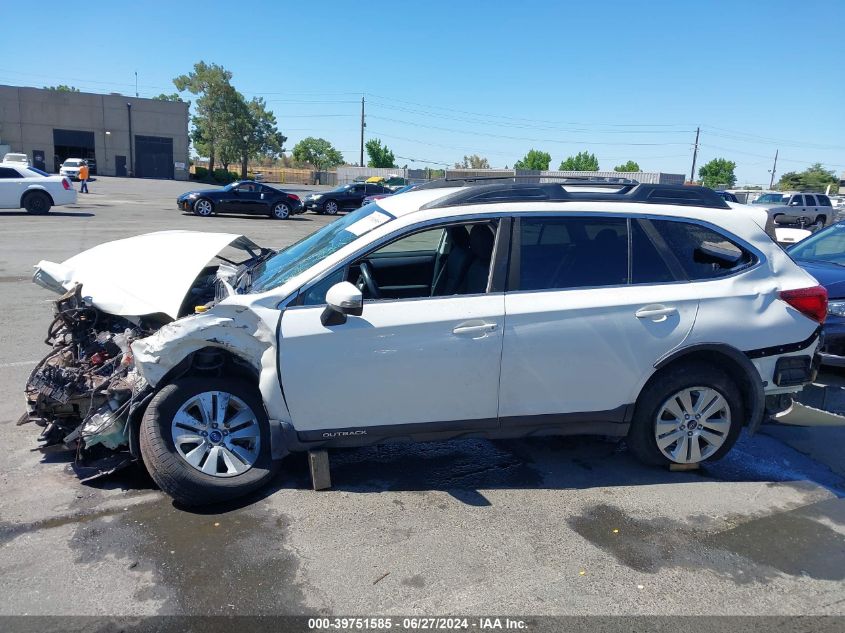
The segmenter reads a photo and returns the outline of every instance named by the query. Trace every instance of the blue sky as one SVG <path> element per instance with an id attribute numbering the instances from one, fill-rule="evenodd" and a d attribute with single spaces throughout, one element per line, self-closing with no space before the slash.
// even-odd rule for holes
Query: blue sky
<path id="1" fill-rule="evenodd" d="M 219 63 L 234 73 L 233 84 L 247 96 L 262 95 L 276 114 L 290 149 L 303 136 L 325 136 L 353 163 L 358 157 L 360 96 L 366 93 L 368 116 L 367 138 L 379 137 L 396 153 L 400 165 L 418 166 L 451 163 L 472 152 L 486 156 L 493 166 L 511 165 L 533 147 L 551 153 L 553 169 L 565 157 L 583 149 L 595 152 L 604 170 L 632 158 L 645 169 L 689 173 L 695 127 L 702 126 L 699 165 L 716 156 L 735 160 L 740 182 L 767 183 L 775 148 L 780 150 L 778 172 L 802 169 L 816 160 L 839 173 L 845 171 L 845 91 L 841 31 L 845 10 L 843 0 L 650 2 L 414 2 L 213 2 L 100 2 L 88 0 L 83 15 L 61 3 L 9 3 L 4 9 L 5 30 L 0 45 L 0 83 L 39 86 L 67 83 L 89 91 L 134 93 L 134 71 L 138 72 L 141 97 L 175 91 L 171 80 L 200 60 Z"/>

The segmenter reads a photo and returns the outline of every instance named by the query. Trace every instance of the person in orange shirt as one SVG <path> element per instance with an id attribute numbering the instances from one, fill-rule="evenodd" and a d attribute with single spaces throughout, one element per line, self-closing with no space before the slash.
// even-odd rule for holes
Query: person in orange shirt
<path id="1" fill-rule="evenodd" d="M 80 193 L 89 193 L 88 189 L 87 182 L 89 175 L 89 168 L 87 163 L 83 163 L 79 170 L 78 176 L 81 182 Z"/>

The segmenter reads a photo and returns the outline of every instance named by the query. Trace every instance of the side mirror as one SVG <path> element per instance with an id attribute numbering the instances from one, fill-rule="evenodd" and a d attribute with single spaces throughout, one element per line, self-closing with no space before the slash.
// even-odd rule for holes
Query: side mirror
<path id="1" fill-rule="evenodd" d="M 344 281 L 336 284 L 329 289 L 326 295 L 327 306 L 321 315 L 321 322 L 323 326 L 338 325 L 345 323 L 348 315 L 359 316 L 363 313 L 363 296 L 361 290 L 350 282 Z"/>

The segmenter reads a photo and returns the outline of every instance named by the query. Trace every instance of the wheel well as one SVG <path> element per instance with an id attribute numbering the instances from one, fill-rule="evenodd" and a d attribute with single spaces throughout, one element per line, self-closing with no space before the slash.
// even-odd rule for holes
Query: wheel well
<path id="1" fill-rule="evenodd" d="M 54 206 L 54 201 L 50 193 L 43 189 L 30 189 L 25 191 L 21 197 L 20 206 L 22 209 L 25 205 L 25 201 L 27 198 L 35 193 L 42 193 L 47 196 L 50 202 L 51 206 Z"/>
<path id="2" fill-rule="evenodd" d="M 225 349 L 209 346 L 195 351 L 189 354 L 178 364 L 169 371 L 158 383 L 159 388 L 187 374 L 232 375 L 241 377 L 257 385 L 259 380 L 259 374 L 249 362 L 236 354 Z"/>
<path id="3" fill-rule="evenodd" d="M 753 419 L 755 413 L 752 395 L 754 388 L 747 370 L 734 358 L 728 353 L 715 349 L 696 349 L 673 358 L 664 364 L 659 365 L 658 369 L 649 379 L 641 392 L 664 375 L 676 371 L 680 366 L 694 362 L 708 364 L 723 371 L 736 383 L 739 388 L 743 403 L 743 411 L 745 415 L 745 425 Z"/>
<path id="4" fill-rule="evenodd" d="M 136 459 L 140 459 L 140 450 L 138 440 L 138 432 L 143 414 L 154 394 L 166 385 L 171 383 L 186 375 L 205 375 L 218 376 L 222 375 L 237 376 L 244 379 L 258 387 L 259 379 L 259 372 L 243 358 L 227 350 L 215 347 L 205 347 L 189 354 L 163 377 L 155 389 L 136 407 L 131 409 L 129 418 L 130 426 L 130 452 Z"/>

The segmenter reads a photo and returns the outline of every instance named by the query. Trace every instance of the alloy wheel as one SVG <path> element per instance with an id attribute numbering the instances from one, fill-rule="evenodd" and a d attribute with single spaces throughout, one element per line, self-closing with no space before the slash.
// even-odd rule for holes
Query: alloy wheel
<path id="1" fill-rule="evenodd" d="M 215 477 L 230 477 L 242 474 L 251 468 L 257 461 L 260 453 L 260 426 L 256 415 L 244 401 L 232 394 L 222 391 L 208 391 L 193 396 L 179 408 L 171 423 L 171 432 L 174 445 L 179 456 L 197 470 Z"/>
<path id="2" fill-rule="evenodd" d="M 698 463 L 710 457 L 725 443 L 731 428 L 731 414 L 730 407 L 725 397 L 718 391 L 710 387 L 696 386 L 683 389 L 666 400 L 658 411 L 655 422 L 655 438 L 657 446 L 664 456 L 676 463 Z"/>
<path id="3" fill-rule="evenodd" d="M 330 215 L 336 215 L 338 211 L 338 204 L 334 201 L 330 201 L 325 204 L 325 212 Z"/>
<path id="4" fill-rule="evenodd" d="M 197 214 L 201 216 L 207 216 L 211 215 L 213 208 L 211 203 L 208 200 L 202 199 L 195 203 L 194 209 Z"/>
<path id="5" fill-rule="evenodd" d="M 274 206 L 273 211 L 273 215 L 278 219 L 287 219 L 290 214 L 290 209 L 285 203 L 279 203 Z"/>

